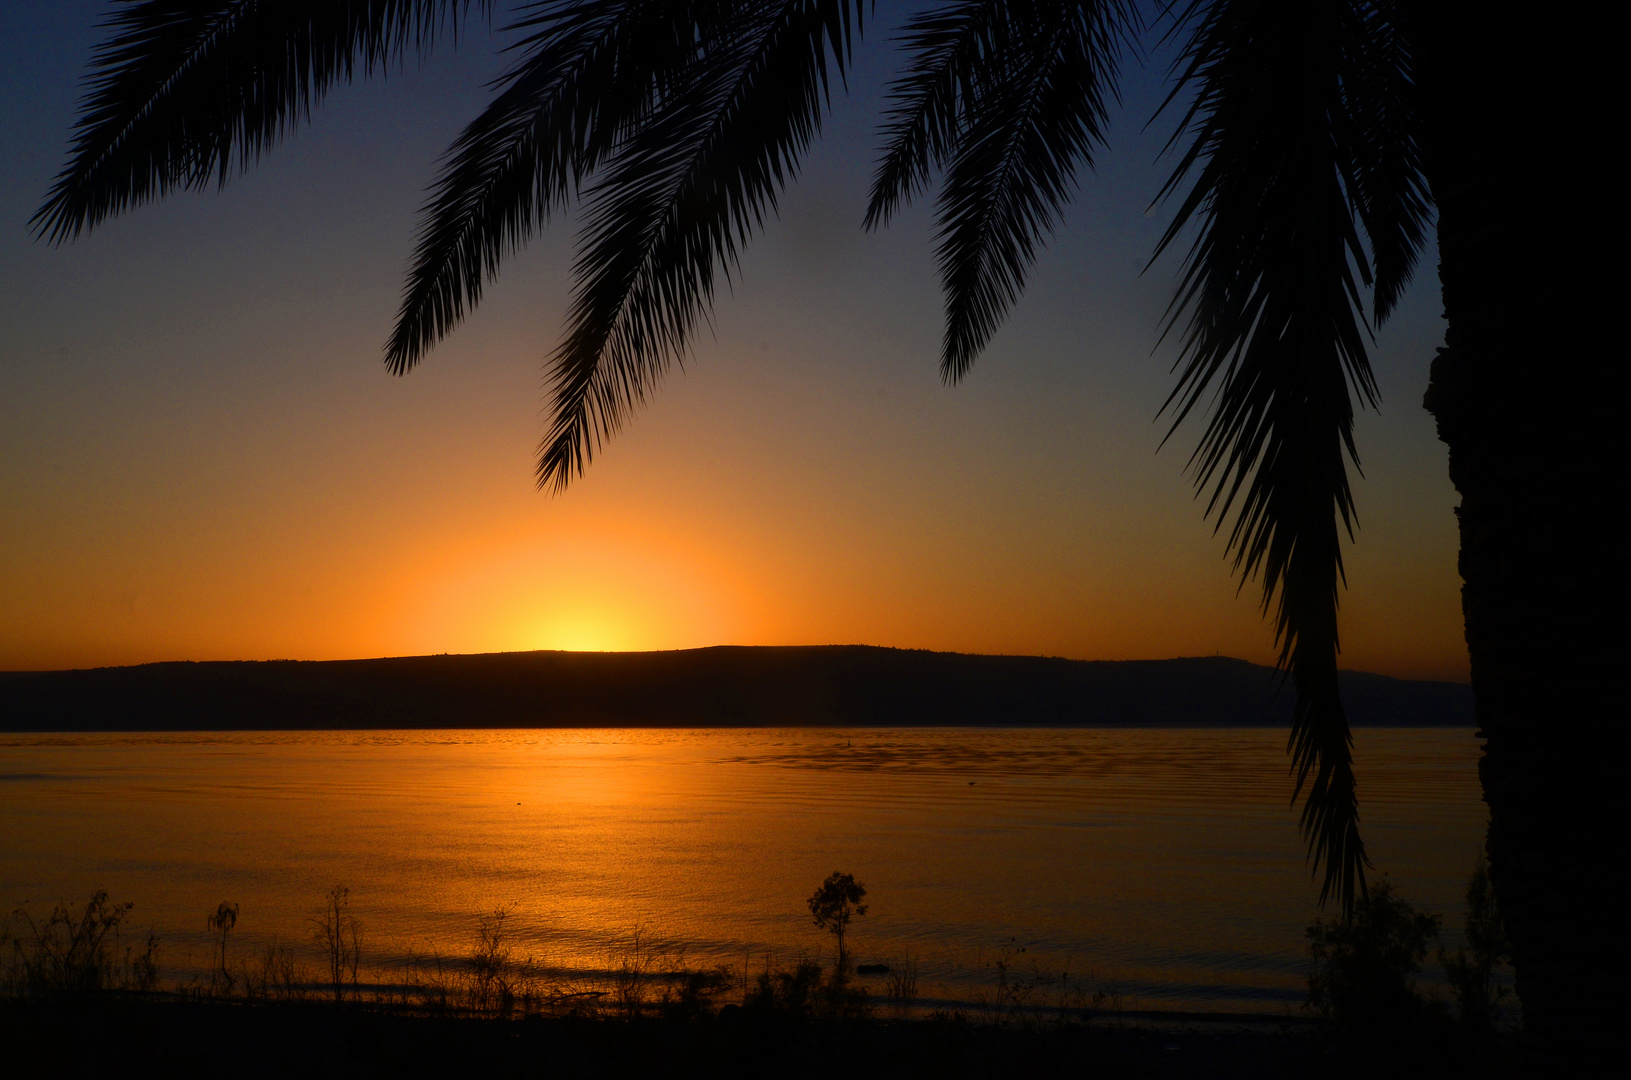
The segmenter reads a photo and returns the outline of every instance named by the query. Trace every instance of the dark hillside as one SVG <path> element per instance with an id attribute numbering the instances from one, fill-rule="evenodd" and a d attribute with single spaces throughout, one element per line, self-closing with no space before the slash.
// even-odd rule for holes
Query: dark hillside
<path id="1" fill-rule="evenodd" d="M 879 725 L 1276 726 L 1289 724 L 1292 697 L 1268 668 L 1224 657 L 1118 662 L 956 654 L 860 646 L 730 647 L 642 653 L 531 652 L 332 661 L 179 662 L 61 672 L 11 673 L 0 679 L 0 731 L 488 727 Z M 1344 673 L 1344 691 L 1354 723 L 1362 725 L 1472 725 L 1471 690 L 1460 684 L 1406 681 L 1360 673 Z"/>

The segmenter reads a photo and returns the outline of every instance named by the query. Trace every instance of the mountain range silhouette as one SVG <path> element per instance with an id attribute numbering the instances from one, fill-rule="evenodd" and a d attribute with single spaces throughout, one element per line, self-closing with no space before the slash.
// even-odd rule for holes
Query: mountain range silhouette
<path id="1" fill-rule="evenodd" d="M 1294 695 L 1272 668 L 1226 657 L 1117 661 L 963 654 L 854 645 L 848 646 L 723 646 L 679 651 L 604 653 L 544 651 L 326 661 L 241 661 L 171 662 L 81 670 L 0 673 L 0 730 L 15 732 L 378 728 L 824 726 L 1107 726 L 1172 727 L 1289 726 Z M 1473 694 L 1465 684 L 1407 680 L 1347 670 L 1339 678 L 1350 721 L 1357 726 L 1473 726 Z"/>

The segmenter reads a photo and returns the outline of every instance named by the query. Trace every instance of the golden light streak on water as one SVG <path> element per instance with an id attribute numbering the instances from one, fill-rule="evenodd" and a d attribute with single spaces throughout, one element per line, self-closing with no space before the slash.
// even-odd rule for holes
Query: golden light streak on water
<path id="1" fill-rule="evenodd" d="M 135 925 L 154 926 L 169 944 L 160 961 L 172 976 L 203 963 L 205 914 L 224 898 L 242 905 L 235 947 L 246 952 L 273 938 L 310 949 L 310 918 L 330 885 L 347 883 L 365 930 L 365 960 L 384 981 L 407 952 L 467 953 L 479 913 L 510 904 L 519 952 L 564 970 L 603 969 L 615 941 L 640 927 L 696 963 L 742 963 L 827 949 L 802 907 L 817 881 L 839 867 L 866 883 L 872 908 L 853 933 L 860 961 L 919 957 L 925 997 L 966 1001 L 988 984 L 996 957 L 1122 989 L 1126 1000 L 1152 1006 L 1281 1011 L 1303 999 L 1304 927 L 1318 911 L 1290 807 L 1283 732 L 1266 730 L 623 730 L 573 730 L 9 736 L 0 742 L 0 904 L 36 909 L 101 888 L 136 902 Z M 1361 804 L 1373 858 L 1411 900 L 1454 915 L 1487 820 L 1476 778 L 1477 741 L 1468 729 L 1370 729 L 1357 733 Z"/>

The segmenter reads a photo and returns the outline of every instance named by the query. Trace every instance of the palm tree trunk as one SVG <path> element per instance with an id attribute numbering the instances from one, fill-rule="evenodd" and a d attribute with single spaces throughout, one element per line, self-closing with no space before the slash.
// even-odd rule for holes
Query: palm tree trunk
<path id="1" fill-rule="evenodd" d="M 1609 1042 L 1622 1020 L 1629 957 L 1623 894 L 1627 848 L 1622 773 L 1627 707 L 1623 684 L 1627 650 L 1626 540 L 1618 519 L 1630 503 L 1623 453 L 1626 348 L 1608 326 L 1624 299 L 1609 294 L 1625 277 L 1601 263 L 1624 256 L 1607 234 L 1617 228 L 1617 174 L 1603 161 L 1615 124 L 1605 120 L 1588 141 L 1573 135 L 1581 113 L 1601 116 L 1618 97 L 1594 97 L 1590 28 L 1562 17 L 1509 18 L 1462 3 L 1420 3 L 1419 55 L 1427 172 L 1439 213 L 1440 274 L 1448 328 L 1425 401 L 1449 450 L 1451 478 L 1458 490 L 1464 618 L 1484 753 L 1479 769 L 1491 818 L 1487 842 L 1491 878 L 1507 923 L 1529 1049 L 1549 1075 L 1596 1074 L 1626 1053 Z"/>

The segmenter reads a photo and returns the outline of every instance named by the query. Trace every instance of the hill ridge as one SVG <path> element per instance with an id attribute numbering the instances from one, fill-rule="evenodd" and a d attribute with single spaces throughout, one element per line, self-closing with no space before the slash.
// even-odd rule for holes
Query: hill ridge
<path id="1" fill-rule="evenodd" d="M 1272 668 L 1225 656 L 1115 661 L 961 653 L 862 645 L 778 646 L 718 645 L 694 649 L 611 653 L 537 651 L 320 660 L 176 661 L 52 672 L 8 672 L 0 680 L 0 730 L 9 732 L 489 727 L 988 726 L 1287 726 L 1293 699 Z M 1406 680 L 1359 671 L 1340 675 L 1349 715 L 1356 726 L 1469 726 L 1474 722 L 1470 688 L 1462 684 Z"/>

